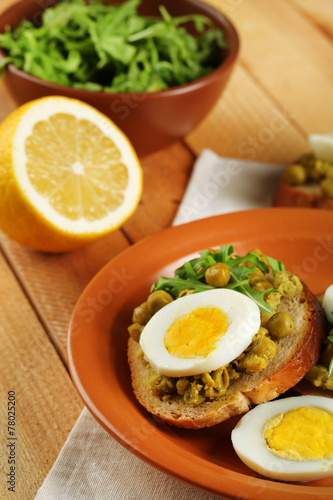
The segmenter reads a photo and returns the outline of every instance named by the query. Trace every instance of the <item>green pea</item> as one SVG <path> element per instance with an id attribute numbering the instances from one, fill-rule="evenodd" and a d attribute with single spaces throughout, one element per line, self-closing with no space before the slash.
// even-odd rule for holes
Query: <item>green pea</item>
<path id="1" fill-rule="evenodd" d="M 315 165 L 315 169 L 320 177 L 323 177 L 327 175 L 328 170 L 330 166 L 330 164 L 329 162 L 317 159 L 316 158 Z"/>
<path id="2" fill-rule="evenodd" d="M 230 278 L 230 271 L 227 265 L 223 263 L 218 262 L 210 266 L 206 269 L 205 275 L 205 279 L 208 284 L 214 287 L 223 287 L 229 282 Z"/>
<path id="3" fill-rule="evenodd" d="M 329 198 L 333 198 L 333 178 L 331 178 L 327 177 L 321 181 L 321 188 L 325 196 L 326 196 Z"/>
<path id="4" fill-rule="evenodd" d="M 276 313 L 267 321 L 266 326 L 272 336 L 280 339 L 285 337 L 289 335 L 294 329 L 294 324 L 293 320 L 287 312 L 281 311 Z"/>
<path id="5" fill-rule="evenodd" d="M 136 322 L 128 327 L 128 331 L 131 337 L 137 342 L 139 342 L 141 333 L 144 327 Z"/>
<path id="6" fill-rule="evenodd" d="M 273 288 L 271 283 L 270 283 L 267 281 L 259 281 L 254 285 L 252 286 L 253 290 L 263 292 L 268 289 Z"/>
<path id="7" fill-rule="evenodd" d="M 152 315 L 148 308 L 147 303 L 148 302 L 143 302 L 142 304 L 138 306 L 134 309 L 132 319 L 133 323 L 137 323 L 141 325 L 145 325 L 148 322 Z"/>
<path id="8" fill-rule="evenodd" d="M 256 255 L 263 255 L 262 251 L 260 249 L 256 248 L 254 249 L 252 249 L 251 252 L 252 253 Z"/>
<path id="9" fill-rule="evenodd" d="M 298 163 L 304 166 L 307 174 L 307 178 L 315 180 L 319 179 L 322 175 L 322 168 L 323 166 L 321 160 L 319 160 L 312 154 L 313 155 L 309 154 L 304 156 L 304 160 L 301 159 Z"/>
<path id="10" fill-rule="evenodd" d="M 315 158 L 313 153 L 307 153 L 303 155 L 302 155 L 298 162 L 298 164 L 308 168 L 312 168 L 315 164 L 316 159 Z"/>
<path id="11" fill-rule="evenodd" d="M 148 296 L 147 301 L 147 305 L 148 309 L 151 314 L 154 314 L 163 307 L 169 303 L 173 301 L 173 297 L 170 294 L 163 290 L 158 290 L 153 292 Z"/>
<path id="12" fill-rule="evenodd" d="M 298 164 L 296 164 L 288 166 L 285 172 L 284 177 L 287 183 L 293 185 L 299 185 L 303 184 L 306 180 L 307 177 L 306 170 L 303 166 Z"/>
<path id="13" fill-rule="evenodd" d="M 179 378 L 176 384 L 176 386 L 178 394 L 183 395 L 184 395 L 186 389 L 190 383 L 188 379 L 189 378 Z"/>

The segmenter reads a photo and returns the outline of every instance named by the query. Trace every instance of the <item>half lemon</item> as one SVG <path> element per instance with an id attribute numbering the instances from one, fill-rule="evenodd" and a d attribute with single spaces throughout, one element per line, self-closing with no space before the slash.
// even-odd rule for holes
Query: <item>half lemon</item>
<path id="1" fill-rule="evenodd" d="M 7 117 L 0 126 L 0 228 L 12 238 L 24 245 L 39 250 L 57 252 L 72 250 L 93 242 L 120 227 L 134 212 L 140 200 L 142 192 L 142 169 L 138 158 L 128 139 L 111 120 L 91 106 L 78 100 L 57 96 L 50 96 L 32 101 L 20 107 Z"/>

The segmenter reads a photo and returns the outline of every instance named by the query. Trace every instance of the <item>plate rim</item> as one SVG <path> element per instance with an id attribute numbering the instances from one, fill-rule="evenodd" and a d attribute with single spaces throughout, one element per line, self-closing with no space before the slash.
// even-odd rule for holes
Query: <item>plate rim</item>
<path id="1" fill-rule="evenodd" d="M 132 255 L 149 245 L 153 245 L 159 243 L 171 235 L 180 236 L 186 227 L 186 231 L 205 229 L 204 225 L 227 222 L 238 222 L 243 218 L 249 220 L 254 217 L 261 227 L 274 215 L 280 221 L 276 227 L 277 232 L 276 237 L 294 234 L 294 227 L 290 227 L 296 220 L 299 224 L 300 234 L 308 238 L 312 235 L 323 236 L 322 224 L 328 224 L 333 235 L 333 213 L 328 210 L 317 210 L 305 208 L 285 208 L 272 207 L 234 212 L 197 220 L 177 226 L 172 226 L 146 237 L 127 248 L 114 257 L 99 270 L 89 282 L 80 295 L 73 310 L 69 325 L 67 342 L 68 364 L 72 379 L 83 401 L 90 412 L 94 417 L 115 439 L 132 453 L 159 470 L 193 487 L 214 495 L 222 495 L 231 499 L 235 497 L 226 491 L 212 487 L 202 481 L 176 471 L 147 454 L 147 450 L 134 446 L 131 440 L 125 440 L 115 425 L 105 420 L 100 409 L 96 407 L 90 396 L 82 385 L 80 376 L 76 369 L 75 354 L 73 350 L 73 324 L 80 303 L 91 288 L 97 284 L 103 274 L 119 262 L 126 261 L 128 254 Z M 318 498 L 318 492 L 328 499 L 332 491 L 330 487 L 309 486 L 283 482 L 273 482 L 267 479 L 250 476 L 219 466 L 225 476 L 233 476 L 229 480 L 238 482 L 250 477 L 252 484 L 258 487 L 265 485 L 266 494 L 274 487 L 272 492 L 286 495 L 291 488 L 293 488 L 292 497 L 296 500 L 295 494 L 299 493 L 305 499 Z M 171 249 L 169 262 L 175 262 L 180 259 L 179 252 L 183 255 L 188 255 L 190 252 L 183 253 L 191 244 L 184 242 L 176 250 Z M 245 234 L 249 236 L 245 239 L 241 237 L 237 242 L 245 242 L 250 236 L 250 227 L 245 227 Z M 229 236 L 220 233 L 221 240 Z M 234 233 L 234 226 L 227 232 Z M 191 253 L 195 253 L 199 250 L 193 248 Z M 312 229 L 309 234 L 308 230 L 309 223 Z M 288 223 L 287 228 L 285 219 L 288 215 Z M 173 257 L 177 254 L 177 260 Z M 320 218 L 321 225 L 318 224 Z"/>

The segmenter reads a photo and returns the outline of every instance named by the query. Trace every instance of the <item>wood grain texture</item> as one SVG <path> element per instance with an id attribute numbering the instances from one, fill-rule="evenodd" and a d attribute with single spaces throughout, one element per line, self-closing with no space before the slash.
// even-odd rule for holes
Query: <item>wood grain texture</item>
<path id="1" fill-rule="evenodd" d="M 0 83 L 0 122 L 8 115 L 13 111 L 16 109 L 16 105 L 12 97 L 9 95 L 5 85 Z"/>
<path id="2" fill-rule="evenodd" d="M 219 8 L 229 16 L 240 35 L 241 47 L 238 65 L 224 94 L 216 107 L 201 125 L 187 137 L 186 142 L 191 149 L 198 154 L 203 147 L 210 147 L 221 155 L 282 163 L 288 163 L 309 147 L 306 140 L 308 133 L 326 133 L 333 129 L 333 95 L 332 91 L 333 71 L 333 46 L 314 20 L 309 21 L 309 17 L 285 0 L 275 3 L 265 0 L 240 1 L 220 0 L 210 0 L 210 3 Z M 333 23 L 333 8 L 329 11 L 326 3 L 317 1 L 317 12 L 324 12 Z"/>
<path id="3" fill-rule="evenodd" d="M 1 451 L 1 498 L 10 498 L 11 492 L 4 493 L 7 489 L 4 477 L 9 471 L 8 456 L 9 449 L 6 445 L 10 442 L 6 424 L 7 420 L 7 399 L 8 391 L 15 391 L 16 395 L 16 465 L 16 491 L 11 496 L 21 499 L 32 499 L 58 454 L 83 407 L 82 403 L 61 360 L 54 349 L 48 337 L 4 259 L 0 253 L 0 364 L 1 368 L 0 387 L 0 418 L 2 423 L 0 431 Z"/>
<path id="4" fill-rule="evenodd" d="M 306 20 L 312 24 L 315 24 L 322 32 L 326 36 L 332 39 L 333 37 L 333 5 L 331 0 L 292 0 L 291 3 L 293 3 L 298 10 L 306 17 Z"/>
<path id="5" fill-rule="evenodd" d="M 288 108 L 277 106 L 274 100 L 259 86 L 254 78 L 250 78 L 248 74 L 240 64 L 236 69 L 225 93 L 209 116 L 191 133 L 187 136 L 186 141 L 189 148 L 199 154 L 202 149 L 209 148 L 222 156 L 255 161 L 265 161 L 286 164 L 308 149 L 306 138 L 298 129 L 293 117 L 289 112 Z"/>
<path id="6" fill-rule="evenodd" d="M 333 48 L 330 40 L 325 39 L 315 25 L 309 24 L 305 18 L 285 0 L 279 2 L 275 5 L 274 12 L 270 7 L 270 2 L 263 0 L 255 0 L 250 3 L 244 2 L 244 7 L 235 13 L 237 23 L 240 27 L 243 39 L 243 51 L 242 62 L 247 69 L 264 87 L 267 93 L 271 95 L 281 108 L 285 107 L 304 132 L 326 133 L 333 124 L 332 110 L 333 106 L 332 84 L 333 76 Z M 308 103 L 316 103 L 321 113 L 314 113 L 314 107 Z M 255 23 L 249 23 L 249 16 L 256 19 Z"/>
<path id="7" fill-rule="evenodd" d="M 0 234 L 0 244 L 11 266 L 15 271 L 16 276 L 21 283 L 29 299 L 34 306 L 41 321 L 49 336 L 65 363 L 67 363 L 67 356 L 66 347 L 68 327 L 73 308 L 82 290 L 99 269 L 113 257 L 123 250 L 128 247 L 128 242 L 122 232 L 118 231 L 106 238 L 79 251 L 62 254 L 49 254 L 26 249 L 11 240 L 3 234 Z"/>
<path id="8" fill-rule="evenodd" d="M 210 148 L 222 156 L 283 163 L 288 163 L 308 149 L 307 134 L 311 132 L 327 132 L 333 129 L 333 95 L 332 91 L 333 51 L 331 40 L 333 32 L 333 0 L 205 0 L 216 6 L 234 22 L 241 39 L 241 49 L 238 63 L 225 92 L 212 112 L 185 140 L 142 160 L 144 175 L 144 190 L 142 200 L 136 212 L 121 230 L 80 251 L 57 255 L 50 255 L 25 249 L 0 233 L 0 246 L 6 259 L 0 254 L 0 371 L 0 413 L 2 421 L 5 416 L 7 391 L 13 389 L 17 391 L 18 409 L 18 435 L 20 439 L 20 480 L 17 498 L 32 498 L 43 480 L 80 412 L 82 404 L 66 371 L 66 343 L 67 329 L 74 304 L 85 286 L 101 267 L 131 244 L 170 225 L 174 217 L 190 176 L 195 158 L 203 148 Z M 0 122 L 16 107 L 4 85 L 0 81 Z M 17 0 L 0 0 L 0 12 L 13 3 Z M 5 472 L 5 462 L 0 465 Z"/>
<path id="9" fill-rule="evenodd" d="M 135 242 L 153 233 L 170 226 L 176 214 L 180 202 L 183 196 L 195 159 L 195 155 L 181 142 L 177 142 L 167 149 L 156 153 L 142 160 L 144 176 L 144 189 L 141 203 L 133 217 L 124 225 L 123 229 L 131 241 Z"/>

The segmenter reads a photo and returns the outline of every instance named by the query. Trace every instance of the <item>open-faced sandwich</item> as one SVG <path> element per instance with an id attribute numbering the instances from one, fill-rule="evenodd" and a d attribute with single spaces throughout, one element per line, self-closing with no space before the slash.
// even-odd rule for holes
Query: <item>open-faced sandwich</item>
<path id="1" fill-rule="evenodd" d="M 231 417 L 248 411 L 252 405 L 266 402 L 275 398 L 297 384 L 317 361 L 325 334 L 325 320 L 323 310 L 314 295 L 298 277 L 285 270 L 283 263 L 254 250 L 243 256 L 235 255 L 230 244 L 215 250 L 206 250 L 176 270 L 172 278 L 162 277 L 154 284 L 146 301 L 135 308 L 129 329 L 128 356 L 134 393 L 141 404 L 150 412 L 170 424 L 186 428 L 198 428 L 215 425 Z"/>
<path id="2" fill-rule="evenodd" d="M 322 304 L 327 320 L 326 335 L 321 348 L 320 356 L 317 362 L 304 377 L 304 379 L 294 388 L 303 394 L 323 396 L 333 398 L 333 285 L 331 285 L 325 292 L 322 298 Z"/>
<path id="3" fill-rule="evenodd" d="M 312 152 L 305 154 L 296 162 L 288 166 L 281 178 L 280 183 L 274 197 L 273 205 L 278 206 L 319 208 L 324 209 L 333 209 L 333 134 L 325 135 L 309 135 L 309 141 L 312 148 Z"/>

